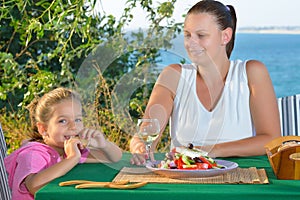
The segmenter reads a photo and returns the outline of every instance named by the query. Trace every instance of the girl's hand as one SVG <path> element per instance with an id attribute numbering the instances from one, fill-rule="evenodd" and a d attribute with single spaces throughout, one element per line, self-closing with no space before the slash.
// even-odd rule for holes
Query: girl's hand
<path id="1" fill-rule="evenodd" d="M 70 138 L 69 140 L 65 140 L 64 145 L 64 149 L 66 156 L 66 158 L 74 158 L 78 159 L 78 163 L 79 162 L 81 155 L 81 153 L 78 147 L 80 144 L 80 140 L 76 138 Z"/>
<path id="2" fill-rule="evenodd" d="M 103 133 L 98 130 L 86 128 L 85 128 L 81 130 L 79 134 L 81 139 L 84 139 L 89 141 L 88 144 L 89 147 L 100 148 L 105 148 L 107 144 L 107 142 L 103 134 Z"/>

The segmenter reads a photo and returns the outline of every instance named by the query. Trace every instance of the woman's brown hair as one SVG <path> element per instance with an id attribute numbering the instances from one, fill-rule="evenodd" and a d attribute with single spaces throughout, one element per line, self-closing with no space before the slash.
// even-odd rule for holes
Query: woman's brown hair
<path id="1" fill-rule="evenodd" d="M 228 44 L 226 46 L 226 52 L 229 59 L 234 46 L 235 39 L 236 25 L 237 21 L 236 14 L 234 7 L 230 5 L 225 6 L 225 5 L 217 1 L 211 0 L 204 0 L 197 3 L 188 11 L 187 15 L 192 14 L 207 13 L 215 17 L 217 23 L 220 29 L 220 30 L 224 30 L 229 27 L 233 30 L 232 37 Z"/>

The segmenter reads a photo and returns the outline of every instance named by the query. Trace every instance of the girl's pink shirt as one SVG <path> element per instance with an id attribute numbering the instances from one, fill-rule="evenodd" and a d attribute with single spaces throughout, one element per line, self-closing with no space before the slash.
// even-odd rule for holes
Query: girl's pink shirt
<path id="1" fill-rule="evenodd" d="M 34 195 L 30 194 L 26 187 L 24 183 L 25 178 L 30 174 L 37 173 L 61 161 L 60 154 L 59 156 L 58 152 L 49 146 L 38 142 L 29 142 L 12 153 L 4 159 L 6 169 L 8 173 L 9 185 L 12 191 L 12 200 L 34 200 Z M 89 149 L 82 150 L 81 158 L 79 163 L 84 163 L 89 153 Z"/>

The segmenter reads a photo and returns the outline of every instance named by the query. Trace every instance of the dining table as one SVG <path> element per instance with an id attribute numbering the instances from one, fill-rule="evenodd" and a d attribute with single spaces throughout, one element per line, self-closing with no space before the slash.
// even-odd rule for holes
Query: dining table
<path id="1" fill-rule="evenodd" d="M 35 200 L 94 200 L 98 199 L 105 200 L 116 200 L 120 199 L 124 200 L 149 199 L 170 199 L 187 200 L 191 199 L 196 200 L 213 200 L 217 199 L 228 200 L 246 199 L 265 200 L 277 200 L 300 199 L 300 180 L 279 180 L 275 175 L 270 164 L 267 156 L 236 157 L 222 158 L 220 159 L 237 163 L 239 168 L 245 168 L 254 167 L 265 170 L 268 180 L 268 184 L 193 184 L 171 183 L 148 183 L 142 187 L 134 189 L 95 188 L 83 189 L 77 189 L 73 186 L 59 186 L 60 182 L 71 180 L 87 180 L 94 181 L 109 182 L 113 180 L 123 167 L 138 168 L 142 167 L 130 164 L 131 153 L 124 152 L 120 162 L 114 163 L 87 163 L 79 164 L 66 174 L 52 181 L 35 193 Z M 155 159 L 160 160 L 164 158 L 164 153 L 155 153 Z"/>

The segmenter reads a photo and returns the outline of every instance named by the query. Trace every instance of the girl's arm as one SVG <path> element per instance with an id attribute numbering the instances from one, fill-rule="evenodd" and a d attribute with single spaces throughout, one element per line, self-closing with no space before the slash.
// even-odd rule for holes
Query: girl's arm
<path id="1" fill-rule="evenodd" d="M 48 168 L 41 171 L 39 173 L 33 174 L 28 175 L 25 180 L 25 184 L 30 193 L 34 195 L 36 191 L 38 191 L 40 188 L 56 178 L 60 177 L 64 175 L 72 169 L 80 161 L 81 155 L 78 146 L 81 142 L 77 139 L 71 139 L 66 141 L 65 142 L 65 152 L 67 156 L 67 157 L 60 162 L 57 163 L 53 165 Z"/>
<path id="2" fill-rule="evenodd" d="M 95 163 L 100 162 L 104 163 L 117 162 L 122 158 L 122 151 L 118 146 L 111 142 L 106 140 L 106 144 L 104 147 L 98 148 L 92 148 L 90 149 L 90 153 L 87 159 L 86 158 L 86 162 L 91 163 Z"/>
<path id="3" fill-rule="evenodd" d="M 105 139 L 105 138 L 102 132 L 98 131 L 99 130 L 85 128 L 81 131 L 80 136 L 90 141 L 88 147 L 90 150 L 89 156 L 87 158 L 85 162 L 91 163 L 104 162 L 106 163 L 111 162 L 118 162 L 122 157 L 122 151 L 118 146 L 111 142 Z"/>

